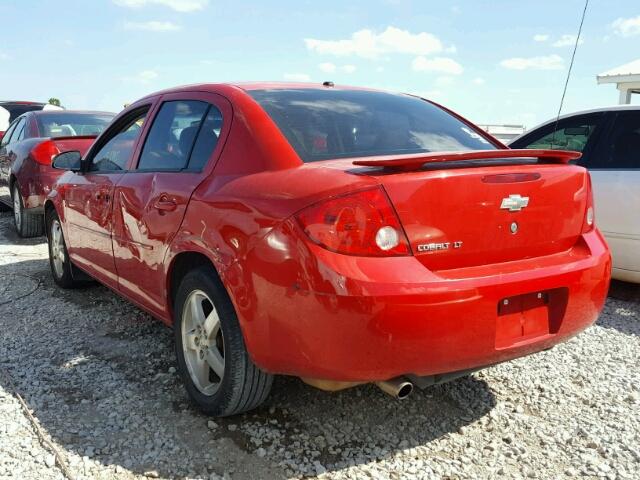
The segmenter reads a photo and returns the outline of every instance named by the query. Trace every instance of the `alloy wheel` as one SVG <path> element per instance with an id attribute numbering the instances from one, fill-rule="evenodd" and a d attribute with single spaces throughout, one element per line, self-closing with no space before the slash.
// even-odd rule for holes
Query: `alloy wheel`
<path id="1" fill-rule="evenodd" d="M 185 361 L 192 381 L 198 390 L 205 395 L 210 396 L 217 392 L 223 380 L 225 368 L 225 362 L 224 339 L 219 317 L 216 308 L 207 294 L 200 290 L 194 290 L 189 295 L 184 305 L 181 325 L 182 345 Z"/>
<path id="2" fill-rule="evenodd" d="M 13 208 L 15 225 L 17 230 L 20 231 L 22 223 L 22 207 L 21 203 L 19 190 L 17 186 L 14 186 L 13 197 Z"/>
<path id="3" fill-rule="evenodd" d="M 50 236 L 51 238 L 51 255 L 55 272 L 58 278 L 61 278 L 64 274 L 64 263 L 66 259 L 62 229 L 60 223 L 57 219 L 52 220 Z"/>

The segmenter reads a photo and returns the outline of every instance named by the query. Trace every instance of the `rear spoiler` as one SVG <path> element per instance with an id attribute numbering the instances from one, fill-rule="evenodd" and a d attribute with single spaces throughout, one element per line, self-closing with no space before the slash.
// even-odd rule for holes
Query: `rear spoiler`
<path id="1" fill-rule="evenodd" d="M 65 136 L 53 137 L 49 138 L 53 141 L 64 140 L 76 140 L 74 139 L 84 140 L 82 139 L 91 140 L 96 139 L 98 135 L 80 135 L 78 136 Z"/>
<path id="2" fill-rule="evenodd" d="M 489 150 L 442 152 L 437 152 L 404 156 L 400 158 L 396 156 L 382 156 L 364 160 L 353 160 L 353 164 L 358 166 L 381 167 L 407 171 L 420 169 L 423 165 L 431 163 L 452 162 L 474 160 L 520 158 L 535 158 L 551 163 L 566 164 L 573 160 L 579 159 L 582 155 L 580 152 L 572 151 L 540 149 L 501 149 L 499 150 Z"/>

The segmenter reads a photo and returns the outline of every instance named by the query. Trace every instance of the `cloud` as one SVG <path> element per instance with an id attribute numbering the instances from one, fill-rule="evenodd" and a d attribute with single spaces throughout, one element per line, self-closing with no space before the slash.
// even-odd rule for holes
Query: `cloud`
<path id="1" fill-rule="evenodd" d="M 455 78 L 450 76 L 440 76 L 436 78 L 434 83 L 436 87 L 440 88 L 444 88 L 451 87 L 455 82 Z"/>
<path id="2" fill-rule="evenodd" d="M 554 54 L 553 55 L 533 57 L 526 58 L 518 57 L 501 60 L 500 65 L 505 68 L 515 70 L 524 70 L 528 69 L 541 70 L 558 70 L 564 68 L 564 59 L 558 55 Z"/>
<path id="3" fill-rule="evenodd" d="M 335 72 L 337 68 L 335 64 L 329 62 L 325 62 L 318 65 L 319 69 L 324 72 L 327 73 L 333 73 Z"/>
<path id="4" fill-rule="evenodd" d="M 385 54 L 396 54 L 427 55 L 442 51 L 443 47 L 441 41 L 432 34 L 425 32 L 415 34 L 390 26 L 380 34 L 368 29 L 364 29 L 354 32 L 349 39 L 333 40 L 322 40 L 309 38 L 303 39 L 308 50 L 321 54 L 325 54 L 337 56 L 356 56 L 373 59 Z"/>
<path id="5" fill-rule="evenodd" d="M 536 34 L 535 36 L 534 34 L 533 40 L 536 42 L 545 42 L 549 39 L 549 35 L 543 34 Z"/>
<path id="6" fill-rule="evenodd" d="M 161 5 L 179 12 L 191 12 L 204 9 L 208 4 L 210 0 L 112 0 L 114 4 L 124 7 L 133 8 L 141 8 L 150 5 Z"/>
<path id="7" fill-rule="evenodd" d="M 573 46 L 575 45 L 577 37 L 576 35 L 565 34 L 560 37 L 557 41 L 552 44 L 554 47 L 558 47 Z M 581 37 L 578 43 L 579 45 L 584 43 L 583 37 L 582 39 Z"/>
<path id="8" fill-rule="evenodd" d="M 322 71 L 326 73 L 334 73 L 338 70 L 348 74 L 352 73 L 356 71 L 356 67 L 353 65 L 346 65 L 338 66 L 330 62 L 325 62 L 318 65 L 318 68 Z"/>
<path id="9" fill-rule="evenodd" d="M 149 21 L 145 22 L 125 22 L 124 29 L 131 30 L 149 31 L 156 32 L 164 32 L 177 31 L 181 30 L 181 26 L 168 21 Z"/>
<path id="10" fill-rule="evenodd" d="M 611 26 L 616 34 L 620 36 L 627 37 L 635 36 L 636 35 L 640 35 L 640 14 L 639 16 L 627 18 L 619 18 L 614 21 Z"/>
<path id="11" fill-rule="evenodd" d="M 450 58 L 443 57 L 427 58 L 423 56 L 417 56 L 412 63 L 412 69 L 415 71 L 425 71 L 443 73 L 453 75 L 459 75 L 463 73 L 464 69 L 458 62 Z"/>
<path id="12" fill-rule="evenodd" d="M 284 79 L 289 81 L 300 82 L 307 82 L 311 80 L 311 78 L 308 74 L 302 73 L 285 73 L 283 76 Z"/>
<path id="13" fill-rule="evenodd" d="M 0 60 L 10 60 L 11 58 L 12 57 L 8 54 L 3 52 L 0 52 Z"/>
<path id="14" fill-rule="evenodd" d="M 125 78 L 125 80 L 132 81 L 144 84 L 148 84 L 155 80 L 159 76 L 157 72 L 153 70 L 145 70 L 140 72 L 134 76 Z"/>
<path id="15" fill-rule="evenodd" d="M 473 84 L 478 85 L 482 85 L 485 83 L 485 79 L 480 77 L 477 77 L 472 80 L 472 82 Z"/>

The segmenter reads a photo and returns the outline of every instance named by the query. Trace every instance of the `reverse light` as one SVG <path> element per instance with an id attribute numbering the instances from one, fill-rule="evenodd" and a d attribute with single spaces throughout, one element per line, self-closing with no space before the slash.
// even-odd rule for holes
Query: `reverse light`
<path id="1" fill-rule="evenodd" d="M 50 140 L 41 142 L 32 149 L 31 154 L 32 158 L 38 163 L 44 165 L 50 166 L 54 157 L 60 153 L 60 151 L 54 142 Z"/>
<path id="2" fill-rule="evenodd" d="M 587 202 L 584 220 L 583 226 L 582 233 L 586 233 L 590 231 L 594 228 L 595 221 L 594 204 L 592 185 L 591 178 L 587 172 Z"/>
<path id="3" fill-rule="evenodd" d="M 313 242 L 331 251 L 349 255 L 372 256 L 397 256 L 410 255 L 409 245 L 399 220 L 385 192 L 379 187 L 333 198 L 308 207 L 297 214 L 296 218 L 306 234 Z"/>

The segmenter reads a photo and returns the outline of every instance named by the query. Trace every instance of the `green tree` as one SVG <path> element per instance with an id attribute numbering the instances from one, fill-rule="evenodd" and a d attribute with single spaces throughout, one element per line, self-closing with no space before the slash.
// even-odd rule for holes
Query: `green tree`
<path id="1" fill-rule="evenodd" d="M 54 97 L 53 97 L 48 100 L 48 102 L 49 104 L 57 106 L 61 106 L 61 103 L 59 99 Z"/>

